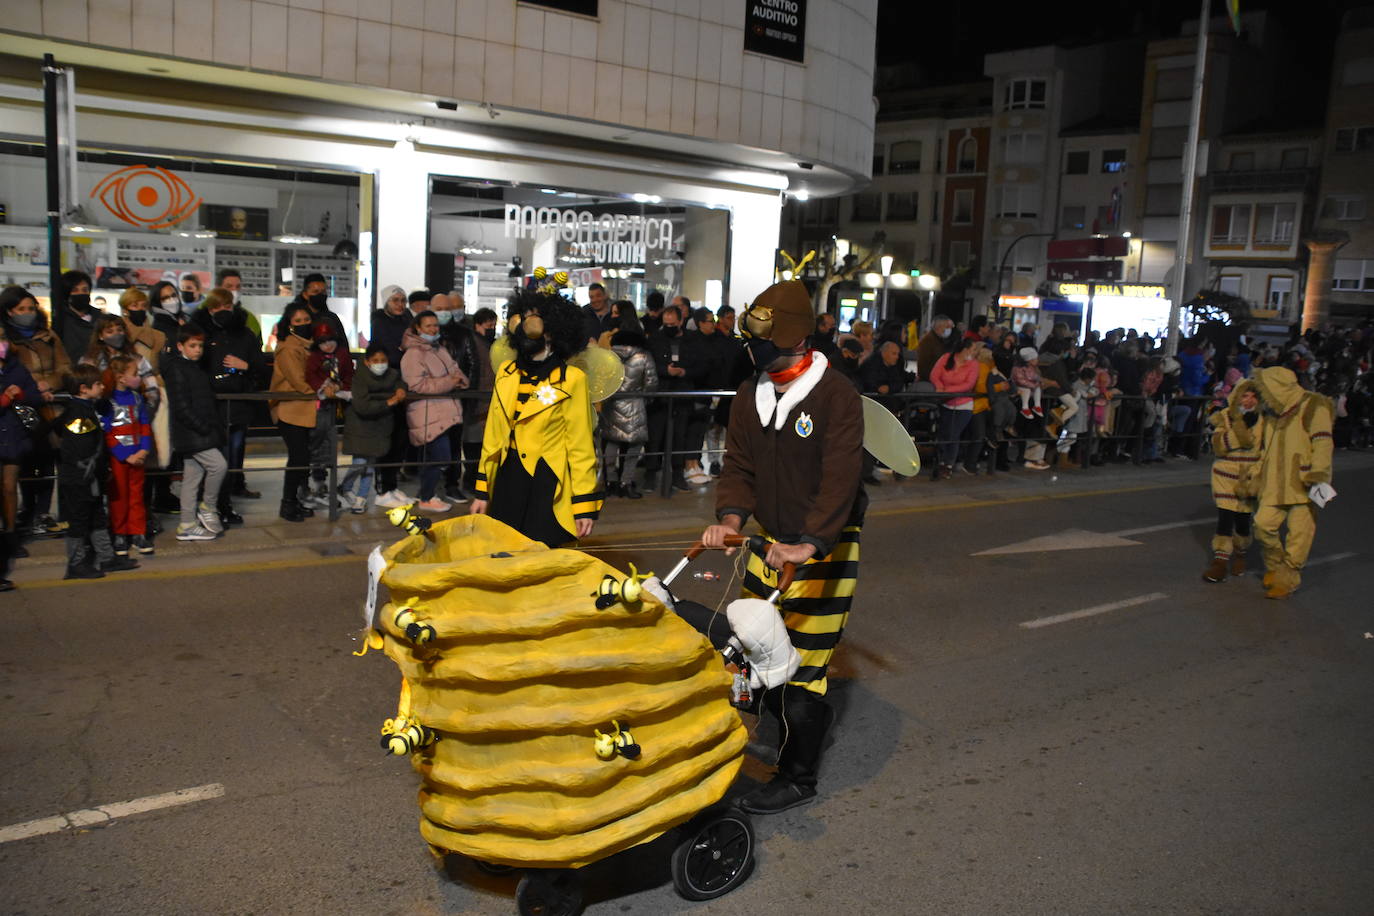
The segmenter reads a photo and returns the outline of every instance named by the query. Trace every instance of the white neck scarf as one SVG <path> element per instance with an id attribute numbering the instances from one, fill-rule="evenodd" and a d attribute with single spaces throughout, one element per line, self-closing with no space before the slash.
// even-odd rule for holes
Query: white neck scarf
<path id="1" fill-rule="evenodd" d="M 828 364 L 825 356 L 819 352 L 813 352 L 811 366 L 783 392 L 780 399 L 773 381 L 764 374 L 757 383 L 755 402 L 761 424 L 766 427 L 772 419 L 775 429 L 780 431 L 792 409 L 811 392 L 819 382 Z"/>

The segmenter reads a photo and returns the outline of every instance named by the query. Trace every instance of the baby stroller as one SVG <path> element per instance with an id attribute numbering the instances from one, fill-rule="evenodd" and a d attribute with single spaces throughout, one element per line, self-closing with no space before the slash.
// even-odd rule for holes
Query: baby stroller
<path id="1" fill-rule="evenodd" d="M 515 895 L 520 914 L 576 914 L 582 907 L 580 867 L 677 831 L 670 869 L 677 893 L 691 900 L 715 899 L 746 880 L 754 865 L 754 836 L 747 814 L 720 804 L 742 763 L 748 733 L 731 698 L 737 683 L 707 639 L 664 604 L 667 590 L 579 551 L 544 547 L 485 515 L 471 515 L 432 525 L 406 517 L 411 536 L 372 556 L 367 647 L 383 650 L 403 675 L 398 713 L 382 726 L 382 748 L 409 759 L 422 779 L 420 832 L 438 857 L 457 852 L 491 873 L 523 869 Z M 376 609 L 375 585 L 386 584 L 391 600 Z"/>

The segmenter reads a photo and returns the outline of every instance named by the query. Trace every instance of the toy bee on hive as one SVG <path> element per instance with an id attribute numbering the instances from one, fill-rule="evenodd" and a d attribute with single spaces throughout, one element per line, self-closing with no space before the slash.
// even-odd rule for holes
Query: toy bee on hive
<path id="1" fill-rule="evenodd" d="M 593 594 L 596 598 L 595 606 L 604 611 L 619 600 L 627 606 L 638 604 L 643 593 L 642 581 L 653 575 L 652 571 L 642 575 L 637 573 L 635 565 L 630 563 L 630 576 L 621 581 L 608 574 L 604 576 L 597 589 Z"/>
<path id="2" fill-rule="evenodd" d="M 421 622 L 411 607 L 403 607 L 396 614 L 393 622 L 397 628 L 403 630 L 408 638 L 417 645 L 423 645 L 435 639 L 437 633 L 432 626 Z"/>
<path id="3" fill-rule="evenodd" d="M 612 720 L 613 730 L 610 734 L 603 733 L 599 730 L 595 730 L 595 738 L 594 749 L 597 757 L 602 760 L 609 761 L 618 755 L 634 761 L 640 757 L 642 748 L 634 741 L 628 727 L 622 728 L 618 721 Z"/>
<path id="4" fill-rule="evenodd" d="M 389 509 L 386 514 L 388 521 L 409 534 L 416 535 L 423 534 L 427 535 L 432 524 L 431 520 L 414 514 L 415 502 L 406 505 Z"/>

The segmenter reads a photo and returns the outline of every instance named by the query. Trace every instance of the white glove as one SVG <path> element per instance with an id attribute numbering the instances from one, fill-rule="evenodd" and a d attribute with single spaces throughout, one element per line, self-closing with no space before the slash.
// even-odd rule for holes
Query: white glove
<path id="1" fill-rule="evenodd" d="M 657 599 L 671 611 L 676 611 L 675 604 L 672 596 L 659 577 L 651 576 L 640 582 L 643 590 Z"/>
<path id="2" fill-rule="evenodd" d="M 779 687 L 787 683 L 800 667 L 801 657 L 792 644 L 778 609 L 771 603 L 760 599 L 740 598 L 729 603 L 726 608 L 726 614 L 732 630 L 750 662 L 751 672 L 750 683 L 754 689 Z"/>
<path id="3" fill-rule="evenodd" d="M 1337 491 L 1328 483 L 1318 483 L 1313 485 L 1309 490 L 1309 499 L 1320 508 L 1324 508 L 1329 501 L 1333 499 L 1337 495 Z"/>

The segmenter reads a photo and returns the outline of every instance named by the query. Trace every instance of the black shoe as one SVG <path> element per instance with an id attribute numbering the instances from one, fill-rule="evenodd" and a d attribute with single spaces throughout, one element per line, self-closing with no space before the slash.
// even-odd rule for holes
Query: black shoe
<path id="1" fill-rule="evenodd" d="M 623 485 L 622 494 L 625 498 L 637 500 L 643 498 L 643 494 L 634 482 L 630 482 Z"/>
<path id="2" fill-rule="evenodd" d="M 777 775 L 770 782 L 740 798 L 737 802 L 738 807 L 750 814 L 775 814 L 810 802 L 817 794 L 815 788 L 800 785 L 783 776 Z"/>
<path id="3" fill-rule="evenodd" d="M 691 485 L 687 482 L 683 474 L 677 474 L 673 476 L 672 483 L 672 488 L 682 491 L 689 491 L 692 489 Z"/>
<path id="4" fill-rule="evenodd" d="M 151 539 L 162 533 L 164 528 L 155 515 L 150 513 L 148 517 L 148 522 L 146 530 L 146 537 Z"/>
<path id="5" fill-rule="evenodd" d="M 114 535 L 112 539 L 113 548 L 114 552 L 117 557 L 128 557 L 129 553 L 129 537 L 125 535 Z"/>
<path id="6" fill-rule="evenodd" d="M 125 557 L 120 557 L 116 556 L 114 559 L 101 563 L 99 569 L 105 573 L 131 570 L 139 568 L 140 564 L 135 560 Z"/>
<path id="7" fill-rule="evenodd" d="M 605 494 L 606 492 L 606 497 L 624 497 L 624 490 L 623 485 L 617 482 L 607 484 Z"/>
<path id="8" fill-rule="evenodd" d="M 141 535 L 132 537 L 130 542 L 132 546 L 139 554 L 146 555 L 152 555 L 155 551 L 154 545 L 150 539 L 144 536 Z"/>
<path id="9" fill-rule="evenodd" d="M 230 509 L 224 511 L 220 511 L 219 515 L 222 525 L 227 528 L 232 525 L 244 525 L 244 517 L 231 509 Z"/>
<path id="10" fill-rule="evenodd" d="M 279 517 L 289 522 L 302 522 L 308 517 L 307 512 L 299 503 L 283 501 L 280 506 L 279 513 Z M 309 514 L 313 515 L 313 511 Z"/>
<path id="11" fill-rule="evenodd" d="M 721 476 L 722 470 L 721 464 L 717 462 L 711 462 L 709 469 L 710 476 L 715 477 Z"/>
<path id="12" fill-rule="evenodd" d="M 14 559 L 22 559 L 27 558 L 31 555 L 23 544 L 16 542 L 11 545 L 11 557 Z"/>
<path id="13" fill-rule="evenodd" d="M 233 490 L 231 495 L 237 497 L 247 499 L 260 499 L 262 496 L 261 492 L 250 489 L 246 487 L 241 487 Z"/>
<path id="14" fill-rule="evenodd" d="M 996 470 L 1000 472 L 1008 472 L 1012 470 L 1010 463 L 1006 462 L 998 462 L 996 465 Z"/>
<path id="15" fill-rule="evenodd" d="M 180 515 L 180 502 L 170 499 L 155 499 L 152 505 L 152 511 L 159 514 L 172 515 Z"/>
<path id="16" fill-rule="evenodd" d="M 0 578 L 0 592 L 6 592 L 15 590 L 17 588 L 12 581 L 8 579 Z"/>
<path id="17" fill-rule="evenodd" d="M 73 565 L 68 565 L 63 579 L 96 579 L 105 577 L 105 573 L 88 563 Z"/>

